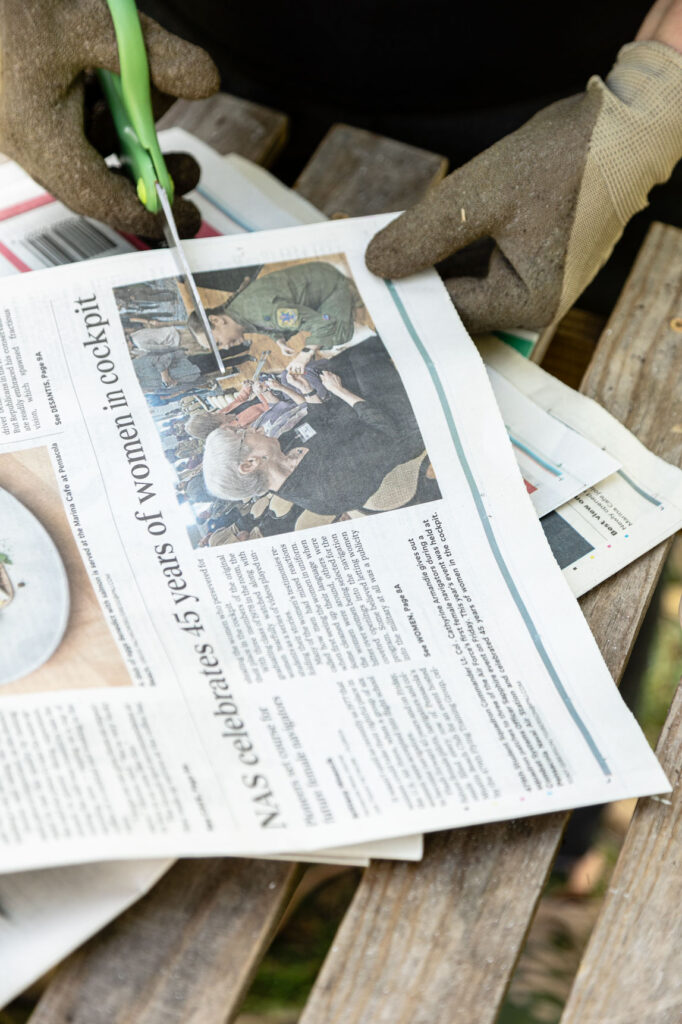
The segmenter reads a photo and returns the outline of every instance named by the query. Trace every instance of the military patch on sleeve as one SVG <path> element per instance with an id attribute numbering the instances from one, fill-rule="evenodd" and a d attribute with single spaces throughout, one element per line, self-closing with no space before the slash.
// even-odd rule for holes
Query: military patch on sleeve
<path id="1" fill-rule="evenodd" d="M 295 307 L 279 307 L 276 311 L 275 317 L 277 326 L 283 330 L 299 330 L 301 318 L 299 310 Z"/>

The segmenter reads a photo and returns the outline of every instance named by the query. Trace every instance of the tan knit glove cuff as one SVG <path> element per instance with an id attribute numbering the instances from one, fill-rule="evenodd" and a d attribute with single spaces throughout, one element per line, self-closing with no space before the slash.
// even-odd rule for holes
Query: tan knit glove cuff
<path id="1" fill-rule="evenodd" d="M 596 75 L 588 82 L 587 95 L 601 104 L 590 143 L 569 242 L 558 317 L 562 315 L 591 280 L 596 270 L 605 263 L 628 220 L 647 205 L 647 195 L 654 185 L 667 180 L 682 154 L 682 54 L 664 44 L 656 42 L 636 42 L 624 46 L 605 82 Z"/>
<path id="2" fill-rule="evenodd" d="M 366 261 L 370 270 L 384 277 L 404 277 L 461 250 L 460 270 L 445 282 L 466 326 L 473 331 L 516 326 L 538 329 L 557 321 L 567 311 L 608 258 L 630 217 L 645 206 L 652 185 L 666 180 L 682 153 L 682 54 L 658 42 L 638 42 L 624 47 L 606 82 L 593 77 L 584 93 L 557 101 L 448 176 L 419 203 L 377 234 L 368 247 Z M 495 242 L 485 277 L 470 273 L 466 265 L 467 247 L 488 238 Z"/>
<path id="3" fill-rule="evenodd" d="M 646 196 L 653 185 L 667 180 L 677 162 L 682 156 L 682 54 L 664 44 L 655 42 L 637 42 L 623 47 L 605 85 L 597 77 L 588 82 L 588 90 L 597 89 L 604 93 L 604 107 L 596 127 L 590 154 L 598 161 L 619 215 L 624 223 L 646 204 Z"/>

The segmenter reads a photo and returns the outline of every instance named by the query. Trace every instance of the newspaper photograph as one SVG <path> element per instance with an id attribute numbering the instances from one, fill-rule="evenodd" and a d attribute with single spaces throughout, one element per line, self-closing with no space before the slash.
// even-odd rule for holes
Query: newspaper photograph
<path id="1" fill-rule="evenodd" d="M 617 461 L 618 468 L 542 518 L 542 527 L 557 561 L 575 595 L 582 595 L 682 528 L 682 471 L 652 453 L 624 426 L 594 401 L 565 385 L 493 337 L 480 342 L 479 348 L 489 368 L 552 417 L 553 421 L 577 432 L 588 441 L 600 446 Z"/>
<path id="2" fill-rule="evenodd" d="M 150 250 L 0 281 L 0 452 L 47 451 L 64 513 L 100 608 L 129 676 L 127 685 L 70 687 L 66 682 L 28 693 L 0 693 L 2 870 L 11 871 L 99 859 L 306 851 L 551 810 L 669 788 L 659 766 L 615 688 L 579 610 L 548 549 L 518 470 L 483 365 L 435 273 L 388 285 L 367 272 L 363 257 L 367 242 L 386 217 L 196 241 L 187 247 L 200 283 L 228 296 L 208 311 L 237 324 L 245 340 L 223 338 L 226 350 L 243 349 L 235 372 L 271 394 L 258 417 L 282 403 L 285 420 L 305 404 L 305 416 L 281 436 L 229 419 L 197 439 L 202 448 L 178 452 L 195 400 L 211 415 L 236 401 L 228 373 L 221 381 L 196 348 L 190 320 L 170 294 L 157 317 L 130 302 L 175 274 L 170 253 Z M 297 295 L 278 279 L 267 322 L 249 308 L 249 288 L 298 266 L 337 282 L 335 311 L 324 305 L 323 288 Z M 12 587 L 30 578 L 5 539 Z M 248 393 L 226 415 L 242 415 L 264 398 Z M 194 478 L 204 500 L 180 500 L 181 484 Z M 231 529 L 235 543 L 200 543 L 219 529 Z M 98 659 L 94 645 L 79 652 L 84 675 Z M 264 351 L 288 359 L 285 369 L 266 366 Z M 206 512 L 236 516 L 230 523 L 214 523 Z M 55 528 L 26 506 L 47 533 Z M 220 448 L 210 439 L 232 433 Z"/>
<path id="3" fill-rule="evenodd" d="M 219 374 L 213 353 L 200 346 L 200 324 L 180 332 L 180 320 L 146 319 L 136 303 L 153 295 L 157 308 L 167 301 L 169 317 L 178 316 L 178 302 L 187 321 L 182 294 L 172 279 L 116 288 L 114 293 L 135 372 L 177 480 L 175 496 L 189 518 L 188 533 L 194 547 L 221 545 L 287 533 L 440 499 L 441 495 L 407 392 L 364 306 L 342 255 L 325 258 L 245 267 L 220 273 L 198 274 L 196 278 L 227 373 Z"/>

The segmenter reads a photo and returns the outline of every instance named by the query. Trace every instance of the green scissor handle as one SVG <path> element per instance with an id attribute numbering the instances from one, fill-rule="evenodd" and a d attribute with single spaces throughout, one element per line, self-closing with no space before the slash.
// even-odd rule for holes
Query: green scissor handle
<path id="1" fill-rule="evenodd" d="M 174 187 L 158 143 L 152 109 L 149 68 L 143 36 L 135 0 L 107 0 L 116 33 L 121 75 L 99 68 L 98 76 L 110 108 L 121 145 L 121 162 L 135 182 L 139 199 L 150 212 L 159 213 L 160 205 L 155 185 L 158 181 L 167 193 L 169 201 L 173 201 Z"/>

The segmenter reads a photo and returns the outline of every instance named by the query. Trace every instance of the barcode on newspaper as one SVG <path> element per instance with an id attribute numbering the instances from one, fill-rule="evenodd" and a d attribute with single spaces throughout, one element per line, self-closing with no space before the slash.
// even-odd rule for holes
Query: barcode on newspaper
<path id="1" fill-rule="evenodd" d="M 83 218 L 72 218 L 55 223 L 47 229 L 24 236 L 23 243 L 37 258 L 51 266 L 55 266 L 98 257 L 118 247 L 118 243 L 93 224 Z"/>

